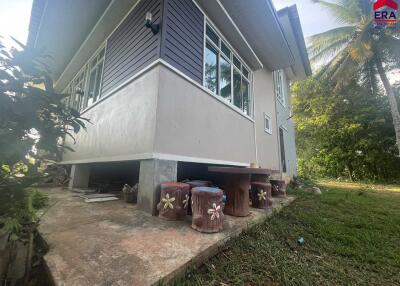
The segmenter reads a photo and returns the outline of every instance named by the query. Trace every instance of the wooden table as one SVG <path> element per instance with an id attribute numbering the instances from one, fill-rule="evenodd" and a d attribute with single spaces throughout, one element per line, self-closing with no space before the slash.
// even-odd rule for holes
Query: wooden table
<path id="1" fill-rule="evenodd" d="M 219 167 L 212 166 L 208 167 L 208 172 L 221 173 L 225 175 L 225 182 L 222 189 L 226 192 L 227 199 L 224 210 L 224 213 L 234 216 L 245 216 L 249 215 L 249 189 L 251 181 L 264 181 L 266 182 L 270 174 L 278 172 L 274 170 L 261 168 L 226 167 Z"/>

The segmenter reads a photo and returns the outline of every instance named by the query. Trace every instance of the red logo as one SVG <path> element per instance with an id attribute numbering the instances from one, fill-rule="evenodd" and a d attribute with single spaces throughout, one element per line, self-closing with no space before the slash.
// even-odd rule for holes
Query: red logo
<path id="1" fill-rule="evenodd" d="M 394 10 L 397 10 L 398 8 L 398 4 L 393 0 L 378 0 L 378 1 L 374 3 L 373 8 L 375 11 L 383 7 L 388 7 Z"/>
<path id="2" fill-rule="evenodd" d="M 377 23 L 396 24 L 398 20 L 397 21 L 397 17 L 398 3 L 394 0 L 378 0 L 373 4 L 374 14 L 374 21 Z"/>

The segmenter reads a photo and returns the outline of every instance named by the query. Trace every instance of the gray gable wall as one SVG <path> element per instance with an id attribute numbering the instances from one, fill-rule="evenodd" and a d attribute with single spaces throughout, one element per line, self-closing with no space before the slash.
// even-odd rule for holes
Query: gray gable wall
<path id="1" fill-rule="evenodd" d="M 164 14 L 161 49 L 161 58 L 186 75 L 198 83 L 202 84 L 203 79 L 204 27 L 204 16 L 192 1 L 182 0 L 164 0 Z"/>
<path id="2" fill-rule="evenodd" d="M 157 59 L 161 58 L 174 67 L 198 83 L 202 84 L 203 76 L 203 62 L 204 16 L 192 1 L 180 0 L 141 0 L 139 3 L 110 37 L 107 42 L 102 87 L 102 95 L 106 94 L 125 82 Z M 155 35 L 144 25 L 146 12 L 152 12 L 154 23 L 161 23 L 161 28 L 159 33 Z"/>
<path id="3" fill-rule="evenodd" d="M 141 0 L 139 3 L 110 37 L 107 42 L 104 70 L 102 84 L 102 93 L 103 95 L 109 92 L 137 73 L 152 62 L 159 58 L 160 52 L 161 33 L 153 35 L 152 31 L 145 27 L 145 16 L 147 11 L 153 13 L 153 20 L 158 24 L 162 18 L 162 11 L 161 0 Z"/>

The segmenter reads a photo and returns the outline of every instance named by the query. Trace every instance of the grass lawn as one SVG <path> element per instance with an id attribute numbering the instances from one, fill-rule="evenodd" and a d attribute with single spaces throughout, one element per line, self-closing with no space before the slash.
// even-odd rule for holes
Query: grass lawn
<path id="1" fill-rule="evenodd" d="M 292 191 L 299 197 L 294 203 L 262 224 L 254 227 L 229 242 L 226 249 L 206 263 L 203 267 L 189 271 L 186 277 L 175 285 L 343 285 L 400 285 L 400 188 L 395 186 L 389 187 L 340 183 L 321 181 L 323 195 L 315 195 L 297 191 Z M 302 246 L 298 246 L 296 241 L 302 235 L 306 243 Z"/>

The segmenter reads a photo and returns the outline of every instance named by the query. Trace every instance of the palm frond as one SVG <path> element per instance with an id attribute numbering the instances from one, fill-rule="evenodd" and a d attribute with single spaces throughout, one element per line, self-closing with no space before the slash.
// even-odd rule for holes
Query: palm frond
<path id="1" fill-rule="evenodd" d="M 309 52 L 310 60 L 311 64 L 316 65 L 325 63 L 327 60 L 331 59 L 338 53 L 345 48 L 347 44 L 350 41 L 346 38 L 344 38 L 336 41 L 322 49 L 318 50 L 310 49 Z"/>
<path id="2" fill-rule="evenodd" d="M 369 60 L 364 63 L 360 70 L 360 82 L 361 86 L 362 86 L 368 90 L 370 90 L 371 94 L 375 96 L 379 96 L 382 92 L 382 88 L 380 87 L 378 78 L 377 77 L 377 73 L 375 65 L 373 60 Z"/>
<path id="3" fill-rule="evenodd" d="M 344 3 L 340 3 L 340 0 L 335 3 L 322 0 L 313 0 L 313 2 L 317 3 L 323 6 L 329 10 L 336 18 L 336 19 L 339 23 L 346 24 L 355 24 L 361 20 L 362 16 L 362 14 L 358 6 L 359 5 L 352 5 L 344 6 Z"/>
<path id="4" fill-rule="evenodd" d="M 379 42 L 378 44 L 380 49 L 386 51 L 388 57 L 392 58 L 396 60 L 400 60 L 400 39 L 396 38 L 396 37 L 391 35 L 385 34 L 380 37 Z"/>
<path id="5" fill-rule="evenodd" d="M 356 77 L 358 76 L 358 72 L 360 64 L 352 58 L 351 54 L 348 50 L 347 54 L 341 62 L 341 63 L 337 65 L 337 67 L 332 76 L 332 78 L 336 83 L 335 90 L 339 90 L 346 86 L 350 82 Z"/>
<path id="6" fill-rule="evenodd" d="M 316 79 L 326 79 L 331 78 L 333 73 L 337 70 L 337 68 L 344 59 L 347 54 L 345 51 L 340 51 L 342 52 L 337 53 L 330 61 L 329 63 L 321 67 L 315 74 Z"/>
<path id="7" fill-rule="evenodd" d="M 308 49 L 314 51 L 314 53 L 316 53 L 321 50 L 326 48 L 326 47 L 331 45 L 333 42 L 344 39 L 349 39 L 353 36 L 357 29 L 353 26 L 343 26 L 345 27 L 340 27 L 336 28 L 314 35 L 309 38 L 309 43 Z"/>
<path id="8" fill-rule="evenodd" d="M 354 40 L 349 43 L 348 47 L 350 55 L 354 61 L 356 61 L 360 63 L 370 59 L 373 57 L 372 43 L 370 35 L 367 29 L 364 29 Z"/>

